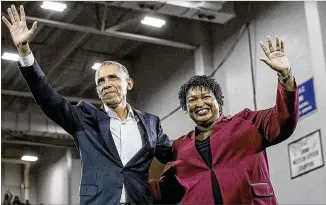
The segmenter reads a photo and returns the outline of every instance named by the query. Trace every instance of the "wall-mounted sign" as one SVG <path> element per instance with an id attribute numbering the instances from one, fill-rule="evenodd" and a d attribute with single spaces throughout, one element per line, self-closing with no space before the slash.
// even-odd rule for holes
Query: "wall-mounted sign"
<path id="1" fill-rule="evenodd" d="M 298 86 L 299 102 L 299 118 L 300 118 L 306 115 L 315 110 L 316 110 L 315 98 L 314 91 L 313 78 L 312 78 Z"/>
<path id="2" fill-rule="evenodd" d="M 290 164 L 291 178 L 292 179 L 314 170 L 323 166 L 324 166 L 324 162 L 323 155 L 321 139 L 321 134 L 320 129 L 314 132 L 295 141 L 288 144 L 288 148 Z"/>

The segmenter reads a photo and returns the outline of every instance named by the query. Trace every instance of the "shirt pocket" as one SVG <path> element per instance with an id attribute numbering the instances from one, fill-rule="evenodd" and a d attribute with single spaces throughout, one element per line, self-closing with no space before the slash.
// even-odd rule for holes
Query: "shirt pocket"
<path id="1" fill-rule="evenodd" d="M 274 193 L 271 185 L 267 183 L 252 183 L 251 185 L 250 183 L 250 187 L 251 195 L 254 197 L 269 197 L 274 196 Z"/>

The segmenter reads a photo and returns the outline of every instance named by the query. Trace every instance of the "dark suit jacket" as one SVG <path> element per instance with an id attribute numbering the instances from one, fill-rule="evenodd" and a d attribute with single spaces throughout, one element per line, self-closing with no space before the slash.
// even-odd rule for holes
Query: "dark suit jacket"
<path id="1" fill-rule="evenodd" d="M 212 169 L 210 169 L 202 159 L 195 146 L 195 133 L 193 131 L 173 142 L 173 151 L 175 154 L 175 161 L 167 164 L 161 178 L 160 186 L 156 187 L 152 185 L 153 194 L 157 200 L 163 199 L 163 203 L 171 203 L 183 200 L 181 204 L 191 205 L 214 204 L 211 176 L 214 172 L 219 183 L 224 204 L 276 204 L 278 203 L 273 190 L 270 179 L 268 162 L 266 154 L 266 148 L 281 142 L 289 138 L 295 129 L 298 119 L 298 95 L 297 91 L 287 91 L 279 82 L 277 91 L 276 104 L 273 108 L 259 111 L 253 111 L 246 109 L 240 112 L 227 121 L 222 115 L 215 125 L 210 136 L 210 141 L 212 157 Z M 175 174 L 176 180 L 170 178 Z M 180 190 L 180 184 L 182 187 L 185 190 Z"/>
<path id="2" fill-rule="evenodd" d="M 142 138 L 142 148 L 124 167 L 120 159 L 112 137 L 110 131 L 110 119 L 103 109 L 98 109 L 87 102 L 81 101 L 76 105 L 71 104 L 54 90 L 49 84 L 44 74 L 35 60 L 33 65 L 29 67 L 19 67 L 21 72 L 27 83 L 37 103 L 46 115 L 73 136 L 77 148 L 80 153 L 82 166 L 82 175 L 80 189 L 80 205 L 110 205 L 119 203 L 124 182 L 128 200 L 133 204 L 152 204 L 152 196 L 148 187 L 148 175 L 149 167 L 154 156 L 158 158 L 162 163 L 166 163 L 170 159 L 171 142 L 163 132 L 158 117 L 148 113 L 144 113 L 134 109 L 135 115 L 138 121 L 138 125 Z"/>

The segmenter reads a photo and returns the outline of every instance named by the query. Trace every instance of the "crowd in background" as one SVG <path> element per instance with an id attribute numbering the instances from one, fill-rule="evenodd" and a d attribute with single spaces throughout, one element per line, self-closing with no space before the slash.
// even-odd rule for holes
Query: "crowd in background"
<path id="1" fill-rule="evenodd" d="M 18 196 L 15 196 L 14 199 L 12 194 L 9 190 L 7 191 L 6 192 L 4 196 L 4 200 L 2 204 L 5 205 L 32 205 L 29 202 L 29 200 L 27 200 L 24 202 L 20 201 L 20 200 Z M 39 205 L 43 205 L 42 203 Z M 13 197 L 13 201 L 12 199 Z"/>

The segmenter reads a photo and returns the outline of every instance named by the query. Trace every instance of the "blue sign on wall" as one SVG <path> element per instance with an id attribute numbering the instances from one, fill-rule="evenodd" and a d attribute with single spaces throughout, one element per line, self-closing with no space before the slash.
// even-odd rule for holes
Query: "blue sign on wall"
<path id="1" fill-rule="evenodd" d="M 312 78 L 298 86 L 299 102 L 299 118 L 300 118 L 315 110 L 316 110 L 315 97 L 314 93 L 313 78 Z"/>

